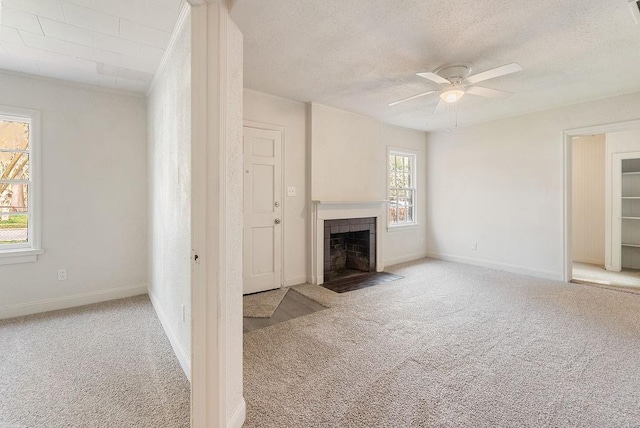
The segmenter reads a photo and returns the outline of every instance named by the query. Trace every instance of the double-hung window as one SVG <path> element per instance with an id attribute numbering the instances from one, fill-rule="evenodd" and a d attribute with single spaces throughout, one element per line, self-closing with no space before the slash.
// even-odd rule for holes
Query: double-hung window
<path id="1" fill-rule="evenodd" d="M 388 227 L 393 227 L 413 225 L 417 225 L 416 202 L 416 153 L 405 150 L 388 148 L 388 197 L 389 201 L 388 220 Z"/>
<path id="2" fill-rule="evenodd" d="M 40 253 L 38 202 L 39 165 L 38 160 L 39 115 L 37 111 L 26 110 L 0 106 L 0 264 L 18 262 L 35 261 L 36 255 Z"/>

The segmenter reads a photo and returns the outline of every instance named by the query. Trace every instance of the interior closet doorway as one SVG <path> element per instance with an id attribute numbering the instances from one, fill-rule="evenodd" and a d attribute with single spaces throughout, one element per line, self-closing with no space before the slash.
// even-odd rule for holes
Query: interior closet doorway
<path id="1" fill-rule="evenodd" d="M 602 130 L 607 132 L 594 133 L 594 129 L 568 136 L 565 140 L 566 165 L 565 176 L 565 217 L 566 281 L 627 289 L 640 292 L 640 127 L 634 126 L 627 129 L 617 129 L 612 125 Z"/>

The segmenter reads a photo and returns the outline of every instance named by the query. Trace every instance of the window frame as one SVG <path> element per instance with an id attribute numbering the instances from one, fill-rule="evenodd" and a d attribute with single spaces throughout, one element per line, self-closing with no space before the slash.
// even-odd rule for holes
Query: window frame
<path id="1" fill-rule="evenodd" d="M 388 205 L 386 212 L 387 218 L 387 230 L 390 231 L 416 228 L 419 226 L 418 217 L 418 212 L 417 208 L 418 204 L 417 170 L 417 158 L 418 152 L 414 150 L 389 146 L 387 147 L 386 166 L 386 181 Z M 413 190 L 413 217 L 411 222 L 396 223 L 392 223 L 390 214 L 391 204 L 391 191 L 392 191 L 390 179 L 391 168 L 390 167 L 390 155 L 409 157 L 411 160 L 411 171 L 410 169 L 411 180 L 413 187 L 407 189 Z"/>
<path id="2" fill-rule="evenodd" d="M 40 112 L 36 110 L 26 109 L 0 105 L 0 121 L 15 121 L 29 124 L 29 179 L 28 183 L 29 188 L 28 229 L 28 242 L 24 244 L 6 244 L 0 245 L 0 265 L 17 263 L 32 262 L 36 261 L 38 255 L 44 253 L 41 246 L 41 210 L 40 205 L 41 191 L 41 148 L 40 144 L 41 134 Z"/>

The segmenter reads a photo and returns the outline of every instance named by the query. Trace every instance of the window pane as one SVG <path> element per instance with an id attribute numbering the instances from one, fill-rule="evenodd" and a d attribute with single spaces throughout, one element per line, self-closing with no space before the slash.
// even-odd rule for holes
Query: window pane
<path id="1" fill-rule="evenodd" d="M 389 205 L 389 224 L 393 224 L 400 225 L 415 222 L 415 198 L 414 165 L 415 156 L 411 155 L 394 153 L 389 155 L 389 178 L 389 200 L 391 201 Z"/>
<path id="2" fill-rule="evenodd" d="M 28 243 L 28 214 L 2 213 L 0 216 L 0 245 Z"/>
<path id="3" fill-rule="evenodd" d="M 407 216 L 407 209 L 406 205 L 400 204 L 398 206 L 398 213 L 397 211 L 398 221 L 399 223 L 403 223 L 406 222 Z"/>
<path id="4" fill-rule="evenodd" d="M 406 202 L 406 191 L 404 190 L 398 190 L 398 201 L 399 205 L 404 205 Z"/>
<path id="5" fill-rule="evenodd" d="M 16 184 L 0 183 L 0 215 L 7 215 L 15 213 L 24 213 L 28 212 L 28 184 Z"/>
<path id="6" fill-rule="evenodd" d="M 396 159 L 395 164 L 395 168 L 398 172 L 402 172 L 403 168 L 403 157 L 401 156 L 396 156 L 395 159 Z"/>
<path id="7" fill-rule="evenodd" d="M 27 153 L 15 152 L 0 152 L 0 179 L 9 180 L 29 180 L 29 156 Z"/>
<path id="8" fill-rule="evenodd" d="M 395 203 L 390 203 L 389 214 L 389 220 L 392 224 L 397 222 L 397 207 Z"/>
<path id="9" fill-rule="evenodd" d="M 29 150 L 29 125 L 25 123 L 0 120 L 0 149 L 17 150 Z"/>

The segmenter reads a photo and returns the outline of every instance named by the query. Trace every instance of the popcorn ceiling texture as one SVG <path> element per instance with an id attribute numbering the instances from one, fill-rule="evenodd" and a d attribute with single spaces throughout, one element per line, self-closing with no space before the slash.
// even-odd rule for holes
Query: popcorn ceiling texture
<path id="1" fill-rule="evenodd" d="M 626 1 L 577 0 L 516 2 L 507 0 L 459 0 L 445 1 L 403 0 L 328 0 L 320 2 L 292 2 L 288 0 L 242 0 L 235 7 L 231 14 L 245 36 L 245 87 L 305 102 L 311 101 L 366 115 L 391 124 L 423 130 L 439 129 L 451 126 L 454 121 L 448 114 L 431 115 L 439 97 L 433 95 L 388 108 L 389 102 L 438 87 L 414 75 L 421 71 L 431 71 L 445 64 L 469 63 L 477 73 L 515 61 L 524 66 L 524 72 L 484 82 L 485 87 L 513 92 L 514 96 L 507 100 L 491 100 L 468 95 L 457 105 L 460 124 L 474 123 L 600 98 L 640 91 L 640 81 L 636 77 L 640 64 L 640 40 L 638 27 L 633 21 Z"/>

